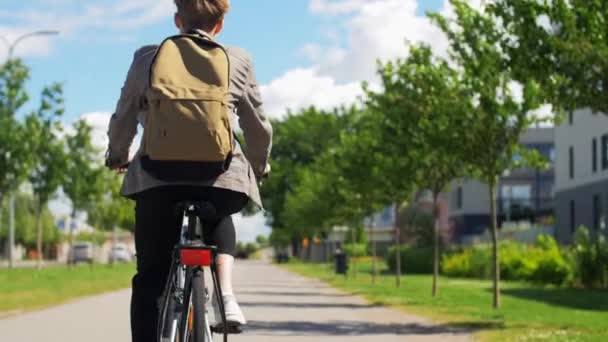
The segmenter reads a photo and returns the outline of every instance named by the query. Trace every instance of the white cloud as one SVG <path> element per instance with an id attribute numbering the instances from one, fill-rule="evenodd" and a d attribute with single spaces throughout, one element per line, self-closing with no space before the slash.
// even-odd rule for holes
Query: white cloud
<path id="1" fill-rule="evenodd" d="M 367 81 L 374 87 L 378 87 L 377 60 L 385 61 L 407 56 L 408 50 L 407 44 L 422 42 L 429 44 L 437 54 L 445 56 L 447 49 L 447 40 L 442 32 L 432 24 L 428 18 L 417 14 L 418 4 L 415 0 L 310 0 L 309 9 L 313 14 L 332 19 L 332 28 L 326 30 L 329 42 L 325 44 L 317 42 L 307 43 L 300 49 L 300 53 L 308 57 L 311 66 L 290 70 L 261 88 L 267 105 L 267 112 L 276 117 L 282 117 L 288 109 L 294 110 L 311 105 L 326 108 L 345 103 L 354 102 L 362 92 L 360 85 L 361 81 Z M 336 27 L 341 28 L 340 34 L 336 34 Z"/>
<path id="2" fill-rule="evenodd" d="M 120 42 L 124 42 L 125 37 L 130 37 L 129 33 L 140 29 L 163 20 L 169 20 L 174 12 L 174 5 L 172 0 L 114 0 L 110 3 L 104 4 L 97 4 L 90 2 L 55 0 L 38 1 L 36 10 L 26 9 L 19 11 L 0 11 L 0 19 L 14 23 L 10 26 L 0 26 L 0 35 L 5 36 L 11 42 L 21 34 L 41 29 L 47 29 L 58 30 L 61 35 L 57 38 L 44 37 L 28 39 L 19 44 L 16 55 L 21 57 L 27 56 L 48 54 L 51 50 L 51 46 L 56 39 L 74 39 L 80 37 L 97 38 L 105 33 L 113 37 Z M 0 58 L 7 57 L 3 48 L 0 54 Z"/>
<path id="3" fill-rule="evenodd" d="M 377 0 L 311 0 L 309 7 L 312 13 L 322 15 L 327 15 L 348 14 L 353 12 L 365 5 L 370 3 L 377 2 Z"/>
<path id="4" fill-rule="evenodd" d="M 295 111 L 311 105 L 314 105 L 320 108 L 327 109 L 344 104 L 349 104 L 355 102 L 358 96 L 362 94 L 362 90 L 359 82 L 352 82 L 344 84 L 337 84 L 333 77 L 321 75 L 313 68 L 308 68 L 304 69 L 295 69 L 289 71 L 269 84 L 261 87 L 261 90 L 264 96 L 266 112 L 275 117 L 280 117 L 286 114 L 287 110 Z"/>
<path id="5" fill-rule="evenodd" d="M 109 123 L 112 113 L 103 111 L 97 112 L 83 113 L 79 119 L 83 119 L 88 125 L 92 127 L 92 144 L 103 153 L 106 151 L 109 141 L 107 134 Z M 130 157 L 132 158 L 137 151 L 142 136 L 140 128 L 138 135 L 135 138 L 130 150 Z"/>
<path id="6" fill-rule="evenodd" d="M 81 119 L 83 119 L 88 125 L 92 127 L 92 141 L 93 145 L 99 149 L 103 149 L 104 153 L 108 145 L 109 140 L 107 136 L 107 131 L 109 122 L 112 114 L 108 112 L 92 112 L 81 115 Z"/>

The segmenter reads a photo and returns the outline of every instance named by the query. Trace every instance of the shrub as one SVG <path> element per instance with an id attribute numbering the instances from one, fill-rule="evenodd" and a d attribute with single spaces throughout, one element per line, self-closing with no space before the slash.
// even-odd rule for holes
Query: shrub
<path id="1" fill-rule="evenodd" d="M 567 260 L 567 256 L 559 247 L 553 238 L 549 236 L 540 236 L 534 246 L 530 246 L 514 241 L 504 241 L 500 243 L 499 249 L 501 277 L 506 280 L 518 280 L 549 284 L 561 285 L 571 279 L 573 275 L 573 270 Z M 491 246 L 485 245 L 479 245 L 445 255 L 442 259 L 442 271 L 445 275 L 462 277 L 491 278 L 492 256 Z"/>
<path id="2" fill-rule="evenodd" d="M 536 254 L 535 251 L 520 243 L 512 241 L 503 241 L 499 247 L 499 259 L 501 275 L 501 278 L 507 280 L 516 280 L 529 279 L 534 270 L 537 266 L 536 257 L 531 257 Z"/>
<path id="3" fill-rule="evenodd" d="M 402 246 L 400 251 L 401 261 L 401 270 L 403 273 L 416 274 L 430 274 L 433 270 L 433 248 L 428 248 L 418 247 Z M 390 272 L 396 272 L 396 247 L 391 247 L 388 253 L 387 262 Z"/>
<path id="4" fill-rule="evenodd" d="M 444 255 L 441 262 L 443 274 L 450 276 L 457 277 L 479 277 L 479 275 L 475 275 L 472 268 L 471 263 L 472 257 L 471 259 L 472 249 L 466 249 L 459 253 L 455 253 Z"/>
<path id="5" fill-rule="evenodd" d="M 470 248 L 446 254 L 442 258 L 441 269 L 442 267 L 442 273 L 449 276 L 475 278 L 486 278 L 490 276 L 491 272 L 491 249 L 486 246 L 476 246 Z"/>
<path id="6" fill-rule="evenodd" d="M 346 254 L 351 257 L 362 257 L 367 255 L 367 245 L 364 243 L 360 243 L 356 244 L 347 244 L 343 246 L 343 249 Z"/>
<path id="7" fill-rule="evenodd" d="M 576 271 L 577 280 L 583 285 L 587 287 L 599 286 L 604 287 L 608 286 L 608 243 L 603 235 L 599 235 L 593 239 L 589 231 L 586 227 L 581 226 L 577 230 L 575 234 L 573 250 L 573 255 L 574 267 Z"/>

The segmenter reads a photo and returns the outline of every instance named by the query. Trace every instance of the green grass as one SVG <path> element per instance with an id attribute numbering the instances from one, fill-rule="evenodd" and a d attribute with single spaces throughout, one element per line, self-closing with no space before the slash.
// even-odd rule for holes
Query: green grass
<path id="1" fill-rule="evenodd" d="M 502 309 L 494 310 L 491 306 L 492 301 L 491 282 L 466 279 L 440 278 L 439 298 L 432 298 L 431 291 L 432 277 L 425 275 L 407 275 L 403 277 L 401 289 L 396 288 L 394 275 L 382 274 L 375 285 L 371 284 L 371 266 L 367 263 L 360 263 L 357 278 L 333 275 L 330 265 L 308 264 L 294 262 L 285 266 L 291 270 L 305 276 L 321 279 L 342 290 L 362 295 L 373 303 L 394 306 L 409 312 L 421 315 L 457 328 L 470 329 L 478 339 L 485 341 L 608 341 L 608 291 L 536 287 L 529 284 L 516 282 L 502 282 Z"/>
<path id="2" fill-rule="evenodd" d="M 131 264 L 121 264 L 111 267 L 106 265 L 82 266 L 77 266 L 71 269 L 64 267 L 51 267 L 38 271 L 34 269 L 18 269 L 12 270 L 4 269 L 0 270 L 0 317 L 22 312 L 43 308 L 67 302 L 73 299 L 126 288 L 130 286 L 130 281 L 135 271 L 135 266 Z"/>

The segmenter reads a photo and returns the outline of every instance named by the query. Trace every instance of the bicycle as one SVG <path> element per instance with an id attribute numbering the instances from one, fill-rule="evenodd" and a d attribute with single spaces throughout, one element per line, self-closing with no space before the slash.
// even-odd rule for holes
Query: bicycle
<path id="1" fill-rule="evenodd" d="M 212 203 L 187 201 L 178 204 L 176 208 L 188 221 L 188 225 L 182 227 L 179 243 L 174 248 L 171 266 L 159 308 L 159 321 L 157 329 L 158 342 L 213 342 L 213 332 L 222 332 L 224 342 L 227 342 L 228 329 L 220 284 L 215 261 L 218 249 L 214 246 L 206 246 L 203 241 L 203 228 L 202 224 L 205 220 L 216 216 L 216 211 Z M 204 271 L 205 267 L 210 269 L 216 298 L 219 306 L 223 329 L 218 331 L 211 328 L 209 320 L 209 307 L 210 295 L 205 286 Z"/>

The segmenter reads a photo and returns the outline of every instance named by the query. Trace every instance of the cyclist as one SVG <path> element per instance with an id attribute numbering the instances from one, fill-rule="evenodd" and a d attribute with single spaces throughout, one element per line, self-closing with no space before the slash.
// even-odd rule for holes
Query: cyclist
<path id="1" fill-rule="evenodd" d="M 143 142 L 133 160 L 129 162 L 129 150 L 136 134 L 138 124 L 145 126 L 149 105 L 145 96 L 150 77 L 150 69 L 158 46 L 146 46 L 136 51 L 118 102 L 117 109 L 110 122 L 108 131 L 109 141 L 106 164 L 111 169 L 126 172 L 122 190 L 123 195 L 136 201 L 135 218 L 135 239 L 137 258 L 137 272 L 132 281 L 131 320 L 132 338 L 133 342 L 150 342 L 155 340 L 155 329 L 158 319 L 158 299 L 162 294 L 170 265 L 172 249 L 178 240 L 182 217 L 175 209 L 176 204 L 185 200 L 198 200 L 212 202 L 217 210 L 217 219 L 204 225 L 217 228 L 206 234 L 207 243 L 217 245 L 219 253 L 217 263 L 225 308 L 228 322 L 243 325 L 246 321 L 234 296 L 232 285 L 232 270 L 234 259 L 236 240 L 235 228 L 230 215 L 241 211 L 250 200 L 261 208 L 258 181 L 269 171 L 268 162 L 272 137 L 272 128 L 262 109 L 262 102 L 250 55 L 240 48 L 226 48 L 230 64 L 229 109 L 232 121 L 237 119 L 243 133 L 246 145 L 246 152 L 235 139 L 232 161 L 226 171 L 214 179 L 188 180 L 161 180 L 151 175 L 142 165 Z M 175 24 L 181 33 L 195 33 L 212 40 L 222 31 L 225 15 L 229 9 L 229 0 L 175 0 L 176 7 Z M 129 163 L 128 171 L 123 167 Z"/>

